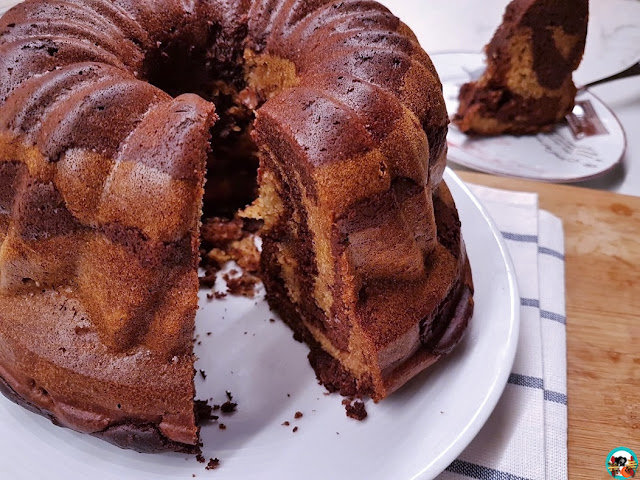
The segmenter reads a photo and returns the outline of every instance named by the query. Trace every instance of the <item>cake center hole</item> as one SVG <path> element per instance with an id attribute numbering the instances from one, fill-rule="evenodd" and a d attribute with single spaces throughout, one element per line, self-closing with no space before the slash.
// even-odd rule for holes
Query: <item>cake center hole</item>
<path id="1" fill-rule="evenodd" d="M 187 44 L 180 40 L 160 44 L 157 50 L 149 54 L 146 61 L 148 81 L 174 97 L 187 93 L 194 93 L 215 104 L 219 119 L 211 131 L 211 150 L 208 156 L 203 213 L 204 218 L 219 216 L 230 218 L 239 210 L 253 202 L 257 196 L 257 174 L 258 164 L 257 149 L 251 137 L 254 108 L 258 107 L 255 95 L 249 95 L 246 83 L 243 55 L 237 48 L 224 52 L 212 51 Z"/>

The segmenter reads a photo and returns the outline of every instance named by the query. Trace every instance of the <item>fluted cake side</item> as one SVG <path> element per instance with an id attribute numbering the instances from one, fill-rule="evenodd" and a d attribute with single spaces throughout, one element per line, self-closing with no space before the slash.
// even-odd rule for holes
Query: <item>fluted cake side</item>
<path id="1" fill-rule="evenodd" d="M 311 349 L 310 358 L 319 378 L 329 389 L 380 400 L 451 349 L 460 338 L 473 311 L 471 275 L 455 206 L 442 177 L 446 153 L 447 115 L 437 73 L 410 30 L 379 3 L 361 0 L 335 1 L 270 0 L 242 1 L 26 0 L 0 19 L 0 382 L 3 392 L 57 423 L 140 451 L 197 450 L 198 430 L 195 424 L 192 339 L 197 301 L 198 234 L 202 208 L 214 209 L 229 198 L 220 181 L 259 162 L 259 197 L 240 214 L 264 221 L 262 265 L 268 300 Z M 246 158 L 227 157 L 234 149 Z"/>

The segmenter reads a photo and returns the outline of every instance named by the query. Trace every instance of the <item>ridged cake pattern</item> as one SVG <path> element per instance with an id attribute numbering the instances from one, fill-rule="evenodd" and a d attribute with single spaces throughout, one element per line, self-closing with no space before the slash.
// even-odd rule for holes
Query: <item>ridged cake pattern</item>
<path id="1" fill-rule="evenodd" d="M 374 376 L 357 387 L 379 400 L 400 386 L 407 378 L 437 358 L 433 353 L 438 340 L 445 337 L 443 326 L 431 313 L 442 307 L 442 300 L 450 296 L 469 308 L 469 299 L 459 297 L 470 279 L 459 281 L 466 259 L 461 242 L 451 245 L 451 251 L 441 245 L 438 236 L 432 198 L 447 194 L 439 191 L 446 153 L 445 139 L 448 121 L 438 78 L 429 59 L 406 26 L 376 2 L 350 1 L 324 4 L 312 15 L 296 20 L 295 8 L 270 3 L 268 12 L 289 11 L 285 19 L 264 20 L 270 16 L 257 8 L 249 24 L 250 37 L 264 39 L 254 50 L 294 62 L 300 83 L 270 99 L 257 112 L 255 137 L 271 151 L 273 169 L 278 170 L 282 179 L 312 201 L 299 203 L 300 217 L 313 219 L 317 227 L 312 229 L 314 247 L 319 257 L 331 258 L 329 265 L 318 261 L 310 269 L 319 275 L 313 290 L 317 305 L 330 320 L 319 326 L 313 308 L 291 306 L 304 317 L 315 338 L 333 338 L 321 346 L 348 364 L 351 352 L 360 351 L 363 357 L 351 364 L 353 374 L 364 363 Z M 344 330 L 358 332 L 358 346 L 348 341 Z M 310 266 L 298 265 L 300 278 Z M 293 167 L 277 165 L 285 157 Z M 268 230 L 264 236 L 268 250 L 270 241 Z M 421 348 L 421 339 L 432 348 Z"/>
<path id="2" fill-rule="evenodd" d="M 264 103 L 257 109 L 254 136 L 274 158 L 288 159 L 276 168 L 310 200 L 300 206 L 315 223 L 314 244 L 323 257 L 335 255 L 334 264 L 317 263 L 316 298 L 339 298 L 340 304 L 319 305 L 331 319 L 357 308 L 370 343 L 366 354 L 389 384 L 375 386 L 374 396 L 383 397 L 440 354 L 435 343 L 411 364 L 402 364 L 430 341 L 435 311 L 445 298 L 462 296 L 468 310 L 471 300 L 457 290 L 466 259 L 460 238 L 446 249 L 439 238 L 433 200 L 456 212 L 445 186 L 440 187 L 446 152 L 447 117 L 437 73 L 410 30 L 379 3 L 365 0 L 157 0 L 28 0 L 3 15 L 0 26 L 0 372 L 9 391 L 65 426 L 103 436 L 122 446 L 151 450 L 189 448 L 198 442 L 191 401 L 193 397 L 191 339 L 197 296 L 198 227 L 210 128 L 216 120 L 213 105 L 190 93 L 173 98 L 152 85 L 174 48 L 186 44 L 186 55 L 203 55 L 211 69 L 250 58 L 293 66 L 290 83 L 259 92 Z M 25 326 L 50 333 L 25 339 Z M 354 279 L 355 288 L 341 286 L 344 275 Z M 355 305 L 365 288 L 367 301 Z"/>

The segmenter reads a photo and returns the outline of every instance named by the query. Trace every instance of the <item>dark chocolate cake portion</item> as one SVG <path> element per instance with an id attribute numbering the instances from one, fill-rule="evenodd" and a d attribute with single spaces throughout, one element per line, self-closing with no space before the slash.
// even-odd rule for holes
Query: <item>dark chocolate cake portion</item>
<path id="1" fill-rule="evenodd" d="M 508 5 L 501 24 L 486 47 L 487 69 L 479 80 L 464 84 L 461 88 L 459 96 L 460 103 L 454 121 L 460 130 L 467 133 L 483 135 L 516 134 L 529 134 L 550 130 L 573 109 L 576 91 L 571 74 L 579 66 L 584 51 L 588 19 L 588 0 L 514 0 Z"/>

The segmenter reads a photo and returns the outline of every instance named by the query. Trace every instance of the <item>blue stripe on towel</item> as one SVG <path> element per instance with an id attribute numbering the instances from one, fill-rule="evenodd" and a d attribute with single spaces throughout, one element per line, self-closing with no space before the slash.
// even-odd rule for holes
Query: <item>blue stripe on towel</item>
<path id="1" fill-rule="evenodd" d="M 560 323 L 564 325 L 566 325 L 566 317 L 562 315 L 552 312 L 544 310 L 541 310 L 540 313 L 541 318 L 549 319 Z"/>
<path id="2" fill-rule="evenodd" d="M 521 477 L 511 474 L 507 472 L 501 471 L 476 464 L 460 460 L 454 460 L 446 469 L 446 471 L 476 479 L 483 480 L 527 480 Z"/>
<path id="3" fill-rule="evenodd" d="M 540 317 L 558 322 L 566 326 L 566 317 L 557 313 L 545 310 L 540 310 Z M 520 298 L 520 302 L 521 306 L 528 307 L 540 308 L 539 299 L 526 298 L 522 297 L 524 298 Z"/>
<path id="4" fill-rule="evenodd" d="M 538 235 L 530 235 L 520 234 L 509 232 L 504 232 L 503 230 L 502 235 L 505 239 L 510 240 L 521 242 L 532 243 L 538 243 Z"/>
<path id="5" fill-rule="evenodd" d="M 539 301 L 538 299 L 526 298 L 521 298 L 520 300 L 521 306 L 532 307 L 539 308 Z"/>
<path id="6" fill-rule="evenodd" d="M 564 261 L 565 259 L 564 254 L 561 253 L 555 250 L 545 247 L 539 246 L 538 251 L 541 254 L 549 255 Z"/>
<path id="7" fill-rule="evenodd" d="M 566 406 L 567 404 L 567 397 L 566 395 L 559 392 L 557 392 L 549 390 L 545 390 L 544 393 L 544 399 L 551 402 L 558 403 L 562 404 Z"/>
<path id="8" fill-rule="evenodd" d="M 523 375 L 511 373 L 508 380 L 508 383 L 515 385 L 523 386 L 533 388 L 543 389 L 543 380 L 542 378 Z"/>
<path id="9" fill-rule="evenodd" d="M 544 390 L 544 382 L 542 378 L 511 373 L 507 382 L 514 385 L 532 388 L 541 389 L 544 391 L 544 399 L 556 403 L 567 405 L 567 396 L 559 392 L 548 390 Z"/>

